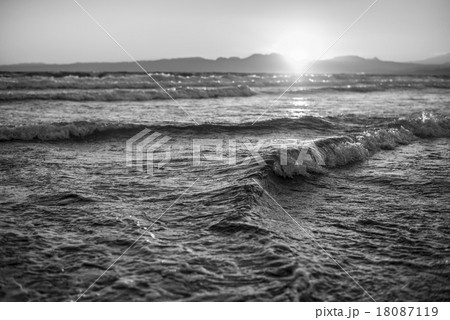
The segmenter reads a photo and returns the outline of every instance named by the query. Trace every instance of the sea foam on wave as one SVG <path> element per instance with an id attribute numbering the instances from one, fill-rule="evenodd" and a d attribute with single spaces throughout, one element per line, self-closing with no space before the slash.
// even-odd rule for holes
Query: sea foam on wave
<path id="1" fill-rule="evenodd" d="M 283 163 L 279 157 L 275 156 L 275 160 L 272 165 L 273 172 L 278 175 L 284 177 L 292 177 L 296 175 L 308 175 L 308 172 L 323 172 L 323 168 L 330 168 L 342 166 L 365 160 L 372 154 L 377 151 L 383 149 L 392 149 L 400 145 L 408 144 L 416 138 L 409 130 L 403 128 L 397 129 L 391 128 L 368 131 L 357 135 L 350 135 L 324 138 L 316 140 L 309 144 L 309 158 L 305 162 L 303 158 L 300 164 L 298 162 L 302 151 L 303 145 L 296 149 L 291 147 L 288 151 L 287 163 Z"/>
<path id="2" fill-rule="evenodd" d="M 175 99 L 200 99 L 224 97 L 243 97 L 255 95 L 255 92 L 247 86 L 243 85 L 238 86 L 220 87 L 197 87 L 169 88 L 166 90 L 170 95 L 163 91 L 155 89 L 143 90 L 118 89 L 84 90 L 40 90 L 28 91 L 24 90 L 0 91 L 0 101 L 35 100 L 59 100 L 82 101 L 142 101 L 164 99 L 171 99 L 171 97 Z"/>
<path id="3" fill-rule="evenodd" d="M 14 127 L 4 127 L 0 128 L 0 141 L 21 140 L 29 141 L 30 140 L 60 140 L 74 138 L 79 138 L 91 135 L 97 132 L 102 132 L 120 129 L 128 129 L 137 125 L 96 123 L 94 122 L 79 121 L 80 122 L 62 123 L 57 123 L 37 125 L 30 125 Z"/>

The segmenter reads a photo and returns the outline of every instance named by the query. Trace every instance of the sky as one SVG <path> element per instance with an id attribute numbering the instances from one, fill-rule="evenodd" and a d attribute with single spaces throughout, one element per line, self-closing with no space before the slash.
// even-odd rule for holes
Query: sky
<path id="1" fill-rule="evenodd" d="M 247 0 L 77 0 L 135 59 L 142 60 L 183 57 L 201 57 L 213 59 L 220 57 L 245 57 L 255 53 L 280 53 L 292 59 L 311 60 L 318 58 L 341 34 L 374 0 L 279 0 L 275 1 Z M 130 61 L 129 57 L 71 0 L 0 0 L 0 64 L 31 63 L 57 63 L 119 61 Z M 412 61 L 450 52 L 450 0 L 379 0 L 326 54 L 323 59 L 343 55 L 357 55 L 368 58 L 378 57 L 383 60 Z"/>

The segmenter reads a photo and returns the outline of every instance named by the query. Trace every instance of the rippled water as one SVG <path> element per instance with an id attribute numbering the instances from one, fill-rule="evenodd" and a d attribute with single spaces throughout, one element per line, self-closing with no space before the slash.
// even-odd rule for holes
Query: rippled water
<path id="1" fill-rule="evenodd" d="M 443 77 L 317 76 L 304 79 L 252 125 L 269 104 L 283 91 L 292 76 L 268 75 L 163 75 L 159 76 L 165 87 L 197 90 L 193 97 L 177 100 L 200 125 L 196 126 L 176 103 L 143 93 L 136 94 L 145 101 L 134 101 L 129 94 L 113 96 L 104 90 L 156 90 L 140 76 L 112 75 L 83 77 L 35 75 L 2 77 L 0 132 L 0 189 L 0 299 L 8 301 L 112 301 L 222 300 L 325 301 L 448 301 L 450 294 L 449 239 L 450 229 L 450 162 L 449 79 Z M 125 167 L 125 141 L 144 128 L 169 136 L 174 153 L 169 164 L 150 175 Z M 230 138 L 236 141 L 238 164 L 232 165 L 217 161 L 203 161 L 201 166 L 193 166 L 192 141 L 203 138 L 223 140 L 227 151 Z M 299 167 L 291 163 L 300 153 L 299 142 L 314 141 L 323 165 L 311 161 Z M 245 142 L 255 145 L 258 141 L 266 141 L 259 151 L 266 164 L 240 162 L 249 155 Z M 296 142 L 287 147 L 288 165 L 281 164 L 278 142 L 288 140 Z M 197 99 L 199 93 L 214 87 L 219 98 Z M 99 279 L 100 275 L 131 245 L 130 249 Z"/>

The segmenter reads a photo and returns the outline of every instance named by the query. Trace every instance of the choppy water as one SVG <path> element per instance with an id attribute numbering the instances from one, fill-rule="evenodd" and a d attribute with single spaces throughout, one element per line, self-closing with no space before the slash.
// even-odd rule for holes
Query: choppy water
<path id="1" fill-rule="evenodd" d="M 161 214 L 166 213 L 80 299 L 100 301 L 232 300 L 319 301 L 448 301 L 450 297 L 450 197 L 450 78 L 442 77 L 341 75 L 305 77 L 258 119 L 295 77 L 287 75 L 160 74 L 154 75 L 200 125 L 195 124 L 177 103 L 167 99 L 146 76 L 119 74 L 85 75 L 3 74 L 0 78 L 0 173 L 0 299 L 10 301 L 53 301 L 76 300 Z M 167 165 L 150 175 L 125 167 L 125 141 L 146 128 L 171 138 L 172 158 Z M 193 166 L 193 139 L 221 139 L 229 157 L 230 140 L 236 143 L 237 164 L 202 159 L 202 166 Z M 244 143 L 255 144 L 264 141 L 259 153 L 266 164 L 244 163 L 249 154 Z M 300 166 L 294 164 L 305 141 L 313 141 L 317 152 Z M 280 143 L 287 141 L 287 165 L 282 163 Z"/>

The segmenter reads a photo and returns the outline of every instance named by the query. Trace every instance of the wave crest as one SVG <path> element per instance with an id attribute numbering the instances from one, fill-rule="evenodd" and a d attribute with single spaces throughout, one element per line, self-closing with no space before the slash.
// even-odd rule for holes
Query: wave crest
<path id="1" fill-rule="evenodd" d="M 0 91 L 0 101 L 44 100 L 57 100 L 80 101 L 143 101 L 165 99 L 172 99 L 164 91 L 155 89 L 143 90 L 119 89 L 109 89 L 107 90 L 51 90 L 41 91 L 37 90 L 33 91 L 20 90 L 8 91 Z M 166 90 L 174 99 L 202 99 L 224 97 L 245 97 L 254 95 L 256 93 L 246 85 L 238 85 L 240 86 L 220 87 L 216 88 L 212 87 L 194 87 L 172 88 Z"/>
<path id="2" fill-rule="evenodd" d="M 309 172 L 323 172 L 325 168 L 330 168 L 343 166 L 364 160 L 377 151 L 384 149 L 393 149 L 400 145 L 408 144 L 416 138 L 413 133 L 404 128 L 397 129 L 392 128 L 390 129 L 382 129 L 364 132 L 357 135 L 352 135 L 332 137 L 319 139 L 297 147 L 292 147 L 287 150 L 287 158 L 280 157 L 281 152 L 277 155 L 272 154 L 273 160 L 272 169 L 275 174 L 282 177 L 292 177 L 296 175 L 307 176 Z"/>
<path id="3" fill-rule="evenodd" d="M 32 140 L 40 140 L 44 141 L 49 140 L 63 140 L 73 138 L 80 138 L 92 135 L 96 133 L 119 130 L 123 130 L 142 127 L 142 126 L 127 124 L 115 124 L 97 123 L 82 121 L 77 122 L 65 123 L 56 123 L 41 125 L 33 125 L 14 127 L 9 128 L 9 127 L 0 128 L 0 141 L 23 140 L 27 141 Z"/>
<path id="4" fill-rule="evenodd" d="M 439 137 L 450 137 L 450 117 L 446 117 L 428 112 L 422 112 L 421 114 L 399 119 L 398 123 L 408 129 L 412 132 L 417 136 L 422 138 Z"/>

